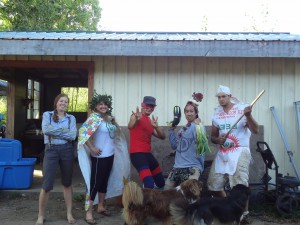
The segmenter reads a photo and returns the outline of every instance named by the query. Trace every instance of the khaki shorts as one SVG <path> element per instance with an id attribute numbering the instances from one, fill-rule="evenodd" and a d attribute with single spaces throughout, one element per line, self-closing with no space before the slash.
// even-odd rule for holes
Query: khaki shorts
<path id="1" fill-rule="evenodd" d="M 170 189 L 175 188 L 176 184 L 175 183 L 171 178 L 173 175 L 173 169 L 169 174 L 167 179 L 166 180 L 164 188 L 164 190 L 166 190 Z M 200 170 L 198 168 L 194 167 L 190 167 L 191 170 L 192 168 L 193 173 L 191 174 L 189 174 L 188 178 L 185 180 L 194 179 L 199 180 L 199 178 L 201 174 Z"/>
<path id="2" fill-rule="evenodd" d="M 231 188 L 237 185 L 238 184 L 242 184 L 248 186 L 249 186 L 249 167 L 251 159 L 251 155 L 248 149 L 244 148 L 241 153 L 239 159 L 237 166 L 236 171 L 233 175 L 224 174 L 216 173 L 215 170 L 215 159 L 213 162 L 211 166 L 210 171 L 207 182 L 207 186 L 210 191 L 223 191 L 224 189 L 225 184 L 229 181 L 230 186 Z"/>

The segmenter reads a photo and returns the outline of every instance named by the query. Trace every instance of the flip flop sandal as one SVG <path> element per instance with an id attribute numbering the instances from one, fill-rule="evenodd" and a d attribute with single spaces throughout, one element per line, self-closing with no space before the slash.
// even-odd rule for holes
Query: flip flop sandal
<path id="1" fill-rule="evenodd" d="M 108 217 L 112 215 L 106 210 L 103 211 L 99 211 L 98 213 L 104 216 L 107 216 Z"/>
<path id="2" fill-rule="evenodd" d="M 181 119 L 181 110 L 179 106 L 174 106 L 173 112 L 174 118 L 174 120 L 172 122 L 172 127 L 174 127 L 178 125 Z"/>

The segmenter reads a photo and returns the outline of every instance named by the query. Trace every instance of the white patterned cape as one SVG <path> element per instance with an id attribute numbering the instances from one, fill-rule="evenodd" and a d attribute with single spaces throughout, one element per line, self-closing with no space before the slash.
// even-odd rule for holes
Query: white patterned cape
<path id="1" fill-rule="evenodd" d="M 115 146 L 114 162 L 111 173 L 108 182 L 107 192 L 105 198 L 110 198 L 122 195 L 123 187 L 123 177 L 128 179 L 130 175 L 130 162 L 127 144 L 125 137 L 121 130 L 114 140 Z M 94 132 L 99 126 L 102 120 L 101 121 L 97 121 L 96 126 L 93 122 L 93 132 L 84 132 L 91 128 L 90 124 L 88 129 L 86 125 L 91 123 L 84 123 L 80 129 L 79 135 L 85 133 L 85 138 L 79 140 L 78 147 L 78 159 L 81 171 L 85 181 L 86 187 L 85 210 L 88 210 L 89 206 L 90 194 L 90 188 L 91 166 L 90 151 L 88 147 L 85 143 L 88 139 Z M 98 203 L 98 196 L 97 194 L 94 201 L 94 205 Z M 96 115 L 91 115 L 87 121 L 91 121 L 91 117 L 92 116 L 94 120 Z"/>

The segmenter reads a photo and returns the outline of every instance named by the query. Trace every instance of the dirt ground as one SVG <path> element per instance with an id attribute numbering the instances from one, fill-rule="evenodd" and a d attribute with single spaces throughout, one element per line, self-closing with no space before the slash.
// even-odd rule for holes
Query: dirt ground
<path id="1" fill-rule="evenodd" d="M 0 225 L 34 225 L 37 218 L 38 210 L 38 195 L 36 194 L 16 192 L 12 191 L 9 192 L 5 191 L 0 192 Z M 49 197 L 50 198 L 47 210 L 45 225 L 67 225 L 65 207 L 62 195 L 55 193 Z M 123 225 L 124 223 L 121 216 L 122 212 L 121 206 L 117 204 L 116 198 L 114 201 L 108 201 L 107 206 L 108 210 L 112 213 L 110 217 L 105 217 L 95 213 L 95 218 L 100 225 Z M 250 224 L 257 225 L 267 225 L 290 224 L 296 225 L 300 223 L 294 222 L 294 223 L 289 220 L 277 220 L 273 218 L 267 218 L 256 215 L 257 216 L 251 215 L 249 219 Z M 75 194 L 74 197 L 73 212 L 74 216 L 77 220 L 77 225 L 88 225 L 84 220 L 85 211 L 84 212 L 82 195 Z M 150 225 L 161 225 L 161 223 L 153 219 L 150 219 L 147 224 Z"/>
<path id="2" fill-rule="evenodd" d="M 14 192 L 9 192 L 1 193 L 0 191 L 0 225 L 34 225 L 36 221 L 38 212 L 38 194 L 22 194 Z M 61 196 L 56 194 L 50 195 L 49 201 L 46 214 L 46 218 L 45 225 L 63 225 L 68 224 L 66 220 L 66 210 L 62 194 Z M 103 215 L 95 214 L 95 218 L 98 222 L 98 224 L 108 225 L 115 224 L 122 224 L 121 217 L 121 207 L 114 205 L 109 205 L 108 208 L 112 215 L 109 217 L 104 218 Z M 74 195 L 73 208 L 73 215 L 77 221 L 77 225 L 87 224 L 84 220 L 85 213 L 83 208 L 84 204 L 82 197 L 78 195 Z"/>
<path id="3" fill-rule="evenodd" d="M 38 213 L 38 196 L 42 184 L 41 169 L 41 165 L 37 164 L 35 167 L 32 185 L 29 189 L 23 190 L 0 190 L 0 225 L 35 225 Z M 47 208 L 45 225 L 67 225 L 65 204 L 63 199 L 62 188 L 60 182 L 60 175 L 58 172 L 55 182 L 54 190 L 50 193 L 50 197 Z M 77 221 L 76 225 L 88 225 L 84 220 L 85 216 L 84 205 L 84 199 L 85 185 L 78 165 L 76 164 L 74 169 L 73 184 L 74 195 L 73 196 L 73 215 Z M 100 225 L 123 225 L 124 223 L 122 217 L 122 210 L 119 198 L 107 200 L 107 209 L 111 212 L 111 217 L 104 217 L 101 215 L 95 213 L 95 218 Z M 252 213 L 249 219 L 250 224 L 255 225 L 270 225 L 289 224 L 293 225 L 300 224 L 300 220 L 282 219 L 272 216 L 264 216 L 264 215 L 250 212 Z M 147 223 L 149 225 L 161 225 L 163 224 L 151 218 Z"/>

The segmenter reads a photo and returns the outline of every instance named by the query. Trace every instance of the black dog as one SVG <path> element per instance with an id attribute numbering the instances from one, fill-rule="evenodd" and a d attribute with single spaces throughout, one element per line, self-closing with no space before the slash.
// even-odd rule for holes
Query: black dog
<path id="1" fill-rule="evenodd" d="M 181 200 L 174 201 L 170 206 L 170 211 L 174 221 L 176 225 L 196 225 L 203 224 L 203 222 L 208 225 L 217 224 L 239 224 L 243 217 L 243 213 L 247 204 L 248 199 L 250 195 L 250 189 L 243 185 L 239 184 L 232 188 L 228 197 L 222 198 L 202 198 L 196 202 L 192 204 L 188 204 L 187 201 Z"/>

